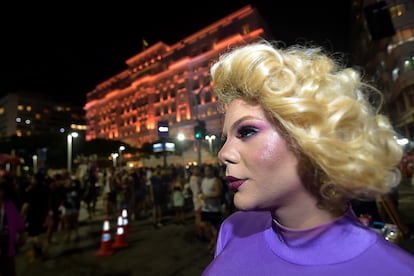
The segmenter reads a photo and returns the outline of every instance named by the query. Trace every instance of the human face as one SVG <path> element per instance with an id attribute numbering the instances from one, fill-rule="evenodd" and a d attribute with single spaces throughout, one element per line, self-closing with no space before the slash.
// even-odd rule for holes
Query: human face
<path id="1" fill-rule="evenodd" d="M 240 99 L 235 99 L 228 106 L 225 117 L 223 131 L 226 141 L 219 153 L 219 158 L 226 166 L 226 176 L 229 181 L 229 187 L 236 191 L 234 198 L 235 206 L 241 210 L 274 210 L 282 206 L 299 203 L 301 195 L 306 193 L 297 171 L 298 160 L 294 154 L 288 147 L 287 143 L 275 126 L 271 123 L 260 105 L 251 105 Z"/>

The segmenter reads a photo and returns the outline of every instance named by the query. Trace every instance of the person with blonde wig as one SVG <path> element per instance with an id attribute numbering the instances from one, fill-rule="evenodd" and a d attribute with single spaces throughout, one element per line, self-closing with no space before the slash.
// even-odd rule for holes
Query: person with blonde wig
<path id="1" fill-rule="evenodd" d="M 223 221 L 220 227 L 213 261 L 204 270 L 203 275 L 319 275 L 414 275 L 414 256 L 363 224 L 354 213 L 350 204 L 351 199 L 372 199 L 387 193 L 400 182 L 397 168 L 402 155 L 402 149 L 394 138 L 395 132 L 388 117 L 381 113 L 382 97 L 380 91 L 362 80 L 361 74 L 355 69 L 342 66 L 338 58 L 328 54 L 321 47 L 296 45 L 283 47 L 275 42 L 263 40 L 230 49 L 210 67 L 214 91 L 225 114 L 223 126 L 224 144 L 217 156 L 225 166 L 229 188 L 235 191 L 234 202 L 237 210 Z"/>

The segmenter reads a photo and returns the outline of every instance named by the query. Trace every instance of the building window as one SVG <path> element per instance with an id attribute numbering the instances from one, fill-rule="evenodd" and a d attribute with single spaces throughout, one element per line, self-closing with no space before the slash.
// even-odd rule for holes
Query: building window
<path id="1" fill-rule="evenodd" d="M 155 102 L 160 102 L 160 94 L 158 93 L 156 94 L 155 95 L 155 100 L 154 98 Z"/>
<path id="2" fill-rule="evenodd" d="M 414 28 L 410 27 L 403 29 L 397 31 L 395 35 L 393 36 L 392 41 L 387 47 L 388 54 L 389 53 L 390 53 L 398 46 L 411 41 L 414 41 Z"/>
<path id="3" fill-rule="evenodd" d="M 245 35 L 249 33 L 250 31 L 249 25 L 247 24 L 245 25 L 243 25 L 242 29 L 243 27 L 243 35 Z"/>
<path id="4" fill-rule="evenodd" d="M 182 104 L 186 103 L 187 99 L 186 101 L 186 95 L 184 93 L 180 93 L 179 97 L 178 98 L 178 103 L 179 105 Z"/>
<path id="5" fill-rule="evenodd" d="M 180 107 L 179 115 L 180 113 L 179 118 L 180 121 L 188 119 L 186 115 L 187 113 L 187 109 L 186 107 L 182 107 L 181 109 Z"/>
<path id="6" fill-rule="evenodd" d="M 404 71 L 405 72 L 412 71 L 413 69 L 413 65 L 411 59 L 406 59 L 403 61 Z"/>
<path id="7" fill-rule="evenodd" d="M 402 16 L 405 11 L 405 6 L 401 4 L 399 5 L 397 5 L 390 7 L 390 13 L 391 17 L 395 18 L 396 17 Z"/>

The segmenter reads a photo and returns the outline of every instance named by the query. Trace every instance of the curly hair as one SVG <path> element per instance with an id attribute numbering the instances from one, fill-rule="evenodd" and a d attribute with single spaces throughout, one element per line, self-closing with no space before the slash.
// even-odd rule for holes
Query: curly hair
<path id="1" fill-rule="evenodd" d="M 354 198 L 374 198 L 379 195 L 386 193 L 400 181 L 397 166 L 402 156 L 402 149 L 395 139 L 395 133 L 389 119 L 380 113 L 382 102 L 382 94 L 374 87 L 362 81 L 361 75 L 356 69 L 341 67 L 339 61 L 329 56 L 319 47 L 308 47 L 297 45 L 282 48 L 269 41 L 262 40 L 235 48 L 223 54 L 211 67 L 211 74 L 214 92 L 224 107 L 234 99 L 238 98 L 253 104 L 260 104 L 278 129 L 286 135 L 287 141 L 293 140 L 291 146 L 299 160 L 298 170 L 303 170 L 302 174 L 311 173 L 315 180 L 305 184 L 310 192 L 318 197 L 322 206 L 333 207 L 338 203 Z M 376 108 L 371 102 L 373 96 L 380 100 Z"/>

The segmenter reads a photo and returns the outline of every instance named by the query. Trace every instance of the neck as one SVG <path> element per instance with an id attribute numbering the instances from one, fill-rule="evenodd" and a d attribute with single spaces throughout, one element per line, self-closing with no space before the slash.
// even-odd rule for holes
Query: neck
<path id="1" fill-rule="evenodd" d="M 283 206 L 278 208 L 272 212 L 272 216 L 279 224 L 284 226 L 288 228 L 297 229 L 306 229 L 316 227 L 334 220 L 338 216 L 336 216 L 327 210 L 319 208 L 316 203 L 316 201 L 312 201 L 298 203 L 291 205 L 287 206 Z"/>

